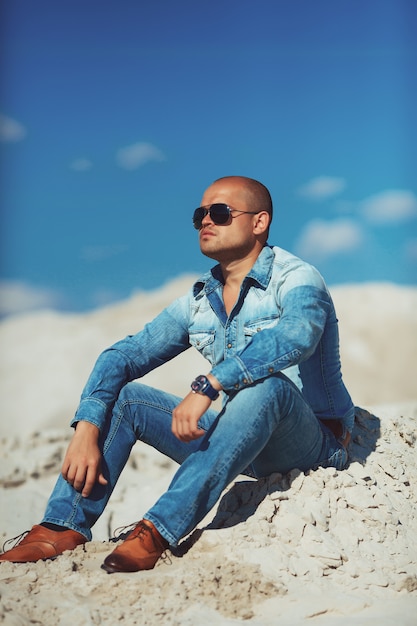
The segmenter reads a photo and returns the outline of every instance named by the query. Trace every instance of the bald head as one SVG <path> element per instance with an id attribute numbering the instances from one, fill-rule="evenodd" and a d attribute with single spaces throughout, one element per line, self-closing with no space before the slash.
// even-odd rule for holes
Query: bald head
<path id="1" fill-rule="evenodd" d="M 239 176 L 228 176 L 217 179 L 213 184 L 213 185 L 224 182 L 229 182 L 240 187 L 242 192 L 244 193 L 248 208 L 248 210 L 255 211 L 266 211 L 270 216 L 270 222 L 272 221 L 273 213 L 273 205 L 270 193 L 268 189 L 263 184 L 256 180 L 251 178 Z"/>

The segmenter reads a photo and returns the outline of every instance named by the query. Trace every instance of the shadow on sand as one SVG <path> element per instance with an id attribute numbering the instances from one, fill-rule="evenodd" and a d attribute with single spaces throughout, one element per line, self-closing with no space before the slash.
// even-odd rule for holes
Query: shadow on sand
<path id="1" fill-rule="evenodd" d="M 180 557 L 187 553 L 205 531 L 210 530 L 230 527 L 243 522 L 253 515 L 266 496 L 278 491 L 284 492 L 290 489 L 293 481 L 301 474 L 300 470 L 295 469 L 284 475 L 276 473 L 266 478 L 241 480 L 236 481 L 222 497 L 219 502 L 215 516 L 211 523 L 202 529 L 197 528 L 176 547 L 171 549 L 174 555 Z M 350 444 L 348 449 L 349 455 L 349 463 L 358 462 L 364 465 L 369 455 L 375 450 L 377 442 L 380 436 L 380 419 L 366 410 L 355 406 L 355 423 Z"/>

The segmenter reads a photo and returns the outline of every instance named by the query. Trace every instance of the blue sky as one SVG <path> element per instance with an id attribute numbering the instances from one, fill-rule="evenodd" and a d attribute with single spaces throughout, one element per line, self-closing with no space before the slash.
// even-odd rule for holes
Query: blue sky
<path id="1" fill-rule="evenodd" d="M 0 314 L 45 306 L 69 310 L 86 310 L 128 297 L 133 291 L 155 289 L 181 274 L 204 272 L 212 263 L 201 255 L 190 218 L 206 187 L 217 177 L 234 174 L 256 177 L 269 187 L 274 200 L 275 214 L 270 241 L 299 255 L 317 266 L 330 284 L 384 280 L 408 285 L 417 283 L 417 39 L 417 4 L 412 0 L 226 0 L 203 3 L 187 1 L 101 0 L 3 0 L 1 7 L 2 68 L 0 113 L 1 189 L 1 257 Z"/>

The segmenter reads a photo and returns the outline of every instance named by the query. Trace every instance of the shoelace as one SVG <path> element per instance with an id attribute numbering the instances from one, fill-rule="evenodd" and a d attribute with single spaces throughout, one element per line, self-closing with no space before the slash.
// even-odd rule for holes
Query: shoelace
<path id="1" fill-rule="evenodd" d="M 11 549 L 17 545 L 17 544 L 31 531 L 27 530 L 15 537 L 9 539 L 5 541 L 2 547 L 3 553 Z M 9 545 L 7 544 L 13 544 L 9 546 L 11 547 L 5 547 Z"/>
<path id="2" fill-rule="evenodd" d="M 131 531 L 137 530 L 131 538 L 132 540 L 138 538 L 143 535 L 150 534 L 155 545 L 156 546 L 163 545 L 159 540 L 154 534 L 153 529 L 146 524 L 142 521 L 139 521 L 126 526 L 120 527 L 114 531 L 114 536 L 119 530 L 119 534 L 117 536 L 118 539 L 123 538 L 124 534 L 128 534 L 125 540 L 129 540 Z"/>
<path id="3" fill-rule="evenodd" d="M 117 541 L 121 539 L 126 540 L 127 536 L 136 528 L 139 526 L 137 533 L 131 539 L 135 539 L 149 532 L 155 545 L 156 546 L 161 545 L 159 540 L 155 536 L 151 528 L 142 521 L 138 522 L 134 522 L 128 525 L 119 527 L 115 529 L 113 533 L 113 537 L 112 541 Z M 165 548 L 164 551 L 161 555 L 160 559 L 168 564 L 171 564 L 171 559 L 167 553 Z"/>
<path id="4" fill-rule="evenodd" d="M 119 527 L 114 530 L 113 535 L 112 541 L 117 541 L 125 538 L 125 534 L 127 536 L 139 523 L 139 521 L 132 523 L 128 525 L 122 526 Z"/>

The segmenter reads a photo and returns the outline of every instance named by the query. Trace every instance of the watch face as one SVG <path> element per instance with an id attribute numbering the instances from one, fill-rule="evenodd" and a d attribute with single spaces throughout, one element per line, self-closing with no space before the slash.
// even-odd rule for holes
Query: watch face
<path id="1" fill-rule="evenodd" d="M 207 384 L 207 380 L 205 376 L 201 375 L 200 375 L 192 382 L 191 387 L 192 391 L 196 392 L 197 393 L 201 391 L 206 385 Z"/>

